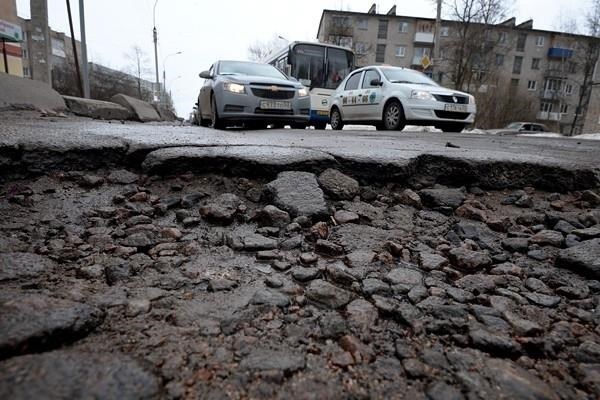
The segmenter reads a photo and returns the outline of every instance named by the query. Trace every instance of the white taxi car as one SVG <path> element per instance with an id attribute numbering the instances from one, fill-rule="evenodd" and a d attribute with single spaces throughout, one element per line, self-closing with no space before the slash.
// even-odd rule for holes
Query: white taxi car
<path id="1" fill-rule="evenodd" d="M 330 110 L 330 124 L 334 130 L 342 129 L 345 123 L 375 125 L 377 129 L 400 130 L 407 125 L 432 125 L 446 132 L 460 132 L 469 124 L 474 122 L 476 111 L 475 98 L 470 94 L 442 87 L 422 73 L 411 69 L 387 66 L 369 66 L 358 69 L 347 76 L 332 95 Z"/>

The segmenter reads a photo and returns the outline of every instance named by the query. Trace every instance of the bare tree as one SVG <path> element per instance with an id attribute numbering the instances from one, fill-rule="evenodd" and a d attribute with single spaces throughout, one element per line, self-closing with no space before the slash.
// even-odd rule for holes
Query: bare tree
<path id="1" fill-rule="evenodd" d="M 324 28 L 325 36 L 325 42 L 336 45 L 350 48 L 354 51 L 357 64 L 360 65 L 360 60 L 373 53 L 373 46 L 371 43 L 363 42 L 358 42 L 354 40 L 354 29 L 349 16 L 334 16 L 327 21 Z"/>
<path id="2" fill-rule="evenodd" d="M 150 60 L 147 54 L 138 44 L 132 46 L 129 53 L 125 54 L 125 58 L 128 60 L 128 64 L 126 67 L 126 71 L 131 74 L 135 76 L 137 80 L 138 98 L 143 99 L 142 80 L 148 77 L 152 70 L 150 66 Z"/>
<path id="3" fill-rule="evenodd" d="M 585 22 L 586 33 L 590 36 L 587 40 L 578 40 L 576 49 L 582 69 L 582 77 L 578 85 L 579 86 L 577 104 L 574 118 L 571 124 L 569 134 L 572 135 L 581 131 L 584 122 L 580 116 L 583 116 L 589 105 L 592 93 L 594 82 L 594 75 L 597 64 L 600 58 L 600 0 L 593 0 L 592 6 L 586 15 Z"/>
<path id="4" fill-rule="evenodd" d="M 257 41 L 253 44 L 248 47 L 248 56 L 249 60 L 258 62 L 262 62 L 266 60 L 269 55 L 274 51 L 278 50 L 279 46 L 280 48 L 282 39 L 275 35 L 272 39 L 268 41 Z"/>
<path id="5" fill-rule="evenodd" d="M 447 56 L 445 61 L 451 66 L 450 77 L 456 89 L 468 89 L 473 81 L 485 81 L 486 74 L 489 74 L 490 67 L 494 65 L 495 48 L 500 45 L 499 38 L 494 36 L 490 25 L 496 24 L 505 18 L 510 2 L 509 0 L 445 0 L 446 15 L 456 22 L 456 28 L 449 41 L 446 52 Z"/>

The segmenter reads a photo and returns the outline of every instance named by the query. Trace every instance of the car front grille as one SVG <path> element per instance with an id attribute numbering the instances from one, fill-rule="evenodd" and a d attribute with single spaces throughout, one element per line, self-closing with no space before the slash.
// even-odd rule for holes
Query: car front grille
<path id="1" fill-rule="evenodd" d="M 434 98 L 438 101 L 447 103 L 462 104 L 468 104 L 468 97 L 457 95 L 447 95 L 433 94 Z"/>
<path id="2" fill-rule="evenodd" d="M 435 115 L 439 118 L 461 120 L 467 119 L 470 114 L 470 113 L 459 112 L 447 111 L 439 110 L 435 110 Z"/>
<path id="3" fill-rule="evenodd" d="M 255 110 L 255 114 L 270 115 L 293 115 L 293 110 L 284 110 L 270 109 L 266 109 L 256 108 Z"/>
<path id="4" fill-rule="evenodd" d="M 295 90 L 290 90 L 278 88 L 277 90 L 273 90 L 270 88 L 256 88 L 252 87 L 251 90 L 254 95 L 261 98 L 274 99 L 292 99 L 295 94 Z"/>

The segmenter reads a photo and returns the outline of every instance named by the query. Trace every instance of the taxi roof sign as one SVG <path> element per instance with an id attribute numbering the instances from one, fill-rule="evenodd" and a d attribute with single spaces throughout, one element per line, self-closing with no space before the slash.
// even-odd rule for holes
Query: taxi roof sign
<path id="1" fill-rule="evenodd" d="M 23 38 L 22 30 L 20 26 L 0 19 L 0 39 L 9 42 L 22 42 Z"/>

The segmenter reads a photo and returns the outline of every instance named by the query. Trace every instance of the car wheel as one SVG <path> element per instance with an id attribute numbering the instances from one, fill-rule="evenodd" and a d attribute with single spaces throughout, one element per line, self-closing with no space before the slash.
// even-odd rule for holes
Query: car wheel
<path id="1" fill-rule="evenodd" d="M 291 123 L 290 126 L 293 129 L 306 129 L 306 127 L 307 125 L 303 123 Z"/>
<path id="2" fill-rule="evenodd" d="M 340 111 L 336 108 L 335 108 L 331 111 L 330 120 L 330 124 L 333 130 L 342 130 L 344 125 Z"/>
<path id="3" fill-rule="evenodd" d="M 403 110 L 401 104 L 397 101 L 392 101 L 386 105 L 383 114 L 383 124 L 386 130 L 401 130 L 405 127 L 405 123 Z"/>
<path id="4" fill-rule="evenodd" d="M 319 130 L 323 130 L 326 129 L 326 125 L 328 125 L 324 122 L 319 122 L 314 124 L 315 128 L 315 129 Z"/>
<path id="5" fill-rule="evenodd" d="M 196 120 L 196 125 L 202 126 L 203 127 L 207 127 L 210 125 L 210 121 L 209 120 L 202 117 L 202 113 L 201 109 L 198 108 L 195 118 Z"/>
<path id="6" fill-rule="evenodd" d="M 211 98 L 211 120 L 210 127 L 214 129 L 224 129 L 225 127 L 224 123 L 218 115 L 218 113 L 216 101 L 214 95 Z"/>
<path id="7" fill-rule="evenodd" d="M 454 132 L 459 133 L 463 131 L 461 130 L 465 130 L 466 124 L 462 123 L 454 123 L 450 122 L 452 123 L 446 123 L 440 126 L 439 129 L 440 129 L 444 132 Z"/>

